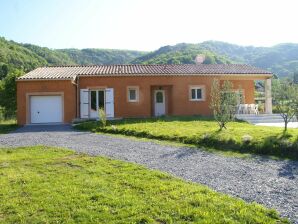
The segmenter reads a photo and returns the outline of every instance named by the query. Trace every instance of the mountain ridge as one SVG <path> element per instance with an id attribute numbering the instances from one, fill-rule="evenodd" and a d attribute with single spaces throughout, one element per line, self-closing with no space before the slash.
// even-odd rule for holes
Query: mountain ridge
<path id="1" fill-rule="evenodd" d="M 107 49 L 88 48 L 84 49 L 69 48 L 67 49 L 52 49 L 31 44 L 18 43 L 13 41 L 9 41 L 0 36 L 0 80 L 7 75 L 8 70 L 17 69 L 27 72 L 37 67 L 57 65 L 61 65 L 120 64 L 195 64 L 195 57 L 199 54 L 203 54 L 205 58 L 204 64 L 248 64 L 265 69 L 283 78 L 292 76 L 298 69 L 298 44 L 294 43 L 283 43 L 277 44 L 271 47 L 265 47 L 243 46 L 214 40 L 197 43 L 179 43 L 175 45 L 169 45 L 163 46 L 156 50 L 149 52 L 129 50 Z"/>

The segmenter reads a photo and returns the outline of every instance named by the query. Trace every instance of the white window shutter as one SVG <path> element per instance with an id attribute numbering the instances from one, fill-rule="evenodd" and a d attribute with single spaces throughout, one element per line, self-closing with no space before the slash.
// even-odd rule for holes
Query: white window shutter
<path id="1" fill-rule="evenodd" d="M 80 117 L 83 118 L 89 118 L 89 90 L 87 89 L 80 89 Z"/>
<path id="2" fill-rule="evenodd" d="M 106 98 L 105 101 L 105 110 L 107 118 L 113 118 L 114 116 L 114 89 L 112 88 L 107 88 L 105 91 Z"/>

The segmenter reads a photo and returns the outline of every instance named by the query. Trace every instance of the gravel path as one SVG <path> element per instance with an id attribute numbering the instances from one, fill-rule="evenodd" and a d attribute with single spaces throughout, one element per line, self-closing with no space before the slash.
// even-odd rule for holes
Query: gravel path
<path id="1" fill-rule="evenodd" d="M 226 157 L 190 148 L 162 145 L 152 142 L 145 142 L 105 135 L 101 135 L 84 132 L 77 132 L 72 130 L 70 126 L 29 126 L 18 129 L 15 133 L 0 135 L 0 147 L 15 146 L 43 145 L 64 147 L 93 155 L 102 155 L 114 158 L 142 164 L 150 168 L 164 171 L 187 180 L 204 184 L 218 191 L 242 198 L 247 201 L 256 201 L 268 207 L 277 209 L 282 215 L 291 219 L 294 223 L 298 223 L 298 161 L 275 161 L 259 157 L 252 159 L 245 159 Z"/>

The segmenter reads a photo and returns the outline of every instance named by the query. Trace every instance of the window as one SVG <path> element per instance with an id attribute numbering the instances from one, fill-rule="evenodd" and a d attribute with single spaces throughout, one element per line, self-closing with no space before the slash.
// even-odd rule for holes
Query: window
<path id="1" fill-rule="evenodd" d="M 163 103 L 163 92 L 160 92 L 160 91 L 156 93 L 156 103 Z"/>
<path id="2" fill-rule="evenodd" d="M 100 108 L 104 109 L 105 105 L 105 92 L 103 91 L 98 91 L 98 108 Z"/>
<path id="3" fill-rule="evenodd" d="M 205 98 L 204 96 L 205 92 L 204 94 L 205 91 L 203 90 L 205 90 L 204 86 L 190 86 L 190 100 L 193 101 L 202 101 L 206 100 L 203 98 Z"/>
<path id="4" fill-rule="evenodd" d="M 91 110 L 96 111 L 97 111 L 97 107 L 96 96 L 96 91 L 91 91 Z"/>
<path id="5" fill-rule="evenodd" d="M 139 100 L 139 88 L 137 87 L 128 87 L 128 101 L 131 102 L 138 102 Z"/>
<path id="6" fill-rule="evenodd" d="M 105 91 L 103 90 L 91 90 L 90 93 L 91 103 L 90 107 L 91 111 L 98 113 L 97 112 L 99 108 L 104 108 L 105 106 Z"/>

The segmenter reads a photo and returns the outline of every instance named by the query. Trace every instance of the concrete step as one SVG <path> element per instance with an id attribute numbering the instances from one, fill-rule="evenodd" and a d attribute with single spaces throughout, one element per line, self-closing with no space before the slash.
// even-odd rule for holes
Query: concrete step
<path id="1" fill-rule="evenodd" d="M 237 116 L 242 117 L 280 117 L 280 114 L 257 114 L 259 115 L 253 114 L 237 114 Z"/>
<path id="2" fill-rule="evenodd" d="M 261 114 L 257 115 L 253 114 L 237 114 L 236 117 L 238 119 L 246 121 L 253 124 L 258 123 L 283 123 L 284 121 L 282 117 L 278 114 Z M 296 117 L 291 120 L 293 122 L 297 121 Z"/>

